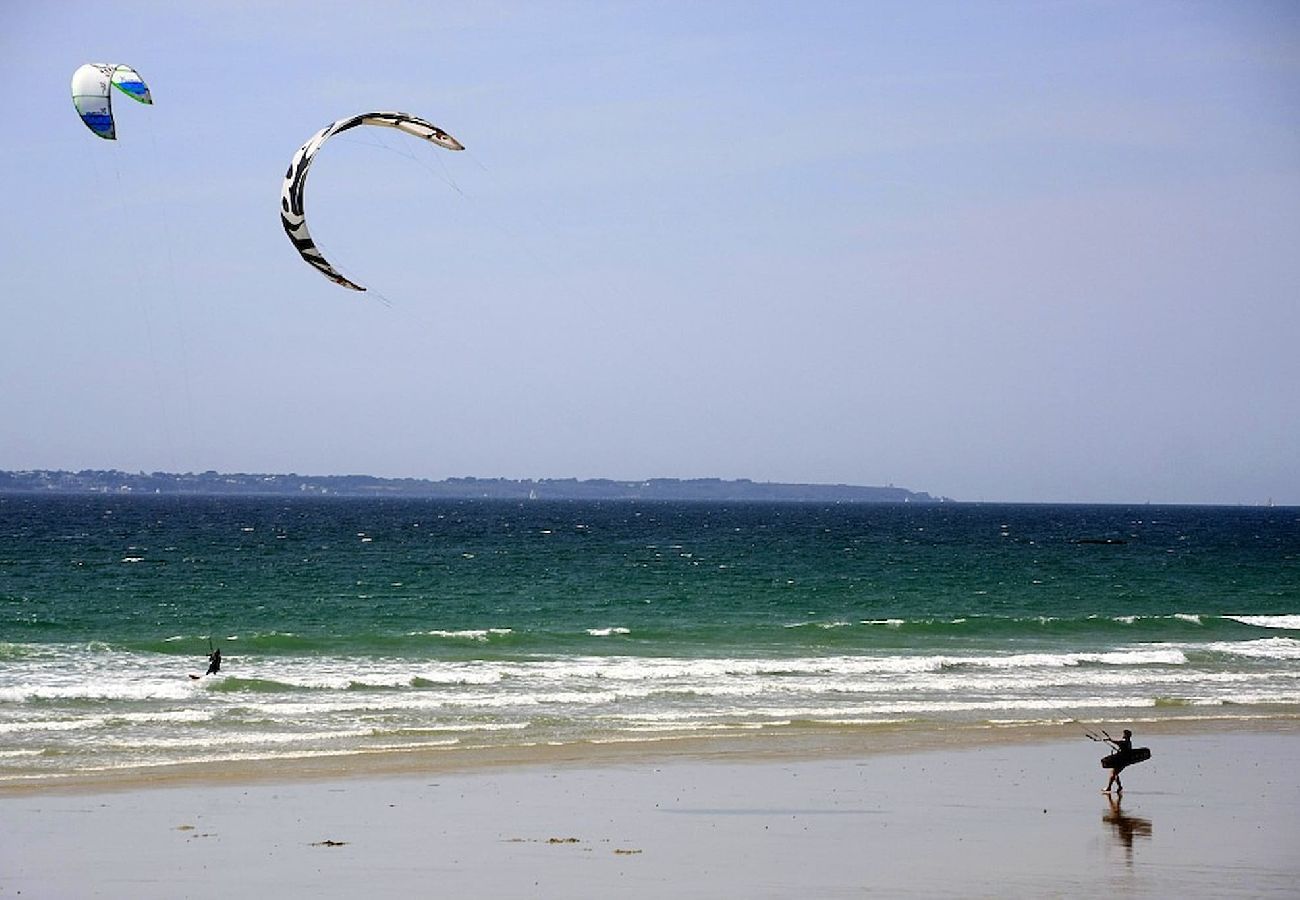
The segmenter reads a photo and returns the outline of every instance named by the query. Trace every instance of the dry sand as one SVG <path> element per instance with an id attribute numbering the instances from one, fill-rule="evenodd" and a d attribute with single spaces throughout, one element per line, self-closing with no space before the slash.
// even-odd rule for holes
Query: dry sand
<path id="1" fill-rule="evenodd" d="M 1137 744 L 1152 746 L 1153 760 L 1128 770 L 1121 804 L 1102 794 L 1101 748 L 1068 731 L 1030 741 L 878 753 L 735 755 L 724 744 L 675 755 L 597 756 L 426 774 L 366 774 L 287 780 L 208 779 L 151 787 L 136 780 L 128 789 L 30 790 L 0 795 L 0 898 L 458 897 L 934 897 L 1148 896 L 1153 897 L 1296 896 L 1300 889 L 1300 729 L 1284 727 L 1269 732 L 1137 733 Z"/>

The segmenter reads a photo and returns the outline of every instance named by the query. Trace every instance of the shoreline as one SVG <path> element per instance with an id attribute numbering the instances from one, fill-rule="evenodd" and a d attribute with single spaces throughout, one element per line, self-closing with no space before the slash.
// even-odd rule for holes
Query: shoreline
<path id="1" fill-rule="evenodd" d="M 1297 756 L 1300 728 L 1171 728 L 1134 723 L 1139 744 L 1152 744 L 1153 759 L 1125 772 L 1126 793 L 1103 796 L 1099 749 L 1081 740 L 1075 725 L 1014 732 L 1015 740 L 948 742 L 944 734 L 828 756 L 829 747 L 789 747 L 765 756 L 704 748 L 670 756 L 565 754 L 490 767 L 400 773 L 371 769 L 339 777 L 132 783 L 109 789 L 0 795 L 6 840 L 0 843 L 0 896 L 163 898 L 228 896 L 395 897 L 440 893 L 495 897 L 704 897 L 961 896 L 965 897 L 1285 895 L 1300 877 Z"/>
<path id="2" fill-rule="evenodd" d="M 1140 740 L 1148 736 L 1214 734 L 1300 734 L 1300 713 L 1288 716 L 1131 717 L 1126 719 L 1014 724 L 890 723 L 863 729 L 827 728 L 614 741 L 581 741 L 562 744 L 421 748 L 258 759 L 193 762 L 21 778 L 0 782 L 0 798 L 44 794 L 87 794 L 126 792 L 145 789 L 357 781 L 374 777 L 469 774 L 528 768 L 590 768 L 682 762 L 754 763 L 837 760 L 1029 744 L 1072 743 L 1083 738 L 1082 729 L 1136 727 Z"/>

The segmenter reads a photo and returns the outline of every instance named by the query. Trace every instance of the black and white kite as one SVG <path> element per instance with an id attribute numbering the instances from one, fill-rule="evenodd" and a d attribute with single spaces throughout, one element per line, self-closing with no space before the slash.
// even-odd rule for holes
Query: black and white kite
<path id="1" fill-rule="evenodd" d="M 389 127 L 428 141 L 449 150 L 464 150 L 463 145 L 448 133 L 421 118 L 403 112 L 371 112 L 339 120 L 320 130 L 296 152 L 286 173 L 282 188 L 281 203 L 282 224 L 286 233 L 304 260 L 337 284 L 353 290 L 362 291 L 366 289 L 345 277 L 335 270 L 319 251 L 308 230 L 305 218 L 304 193 L 308 171 L 317 151 L 332 136 L 362 125 Z"/>

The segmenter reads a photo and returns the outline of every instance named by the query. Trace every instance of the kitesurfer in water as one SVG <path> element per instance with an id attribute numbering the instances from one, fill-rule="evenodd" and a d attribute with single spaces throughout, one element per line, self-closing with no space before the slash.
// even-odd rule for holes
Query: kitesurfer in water
<path id="1" fill-rule="evenodd" d="M 209 666 L 205 674 L 211 675 L 219 672 L 221 665 L 221 653 L 220 648 L 215 648 L 208 654 Z"/>
<path id="2" fill-rule="evenodd" d="M 1117 793 L 1122 793 L 1123 788 L 1119 777 L 1121 772 L 1127 765 L 1132 753 L 1132 731 L 1125 729 L 1120 739 L 1114 739 L 1106 735 L 1105 740 L 1115 748 L 1118 757 L 1109 777 L 1104 793 L 1111 793 L 1112 785 Z"/>

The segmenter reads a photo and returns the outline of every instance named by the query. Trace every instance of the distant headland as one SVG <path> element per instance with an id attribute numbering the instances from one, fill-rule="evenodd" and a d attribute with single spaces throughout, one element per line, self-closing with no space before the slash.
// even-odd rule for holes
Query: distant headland
<path id="1" fill-rule="evenodd" d="M 346 475 L 307 476 L 294 474 L 200 473 L 132 473 L 115 470 L 28 470 L 0 472 L 0 493 L 85 494 L 200 495 L 379 497 L 444 499 L 709 501 L 720 502 L 924 503 L 951 502 L 945 498 L 897 487 L 759 482 L 748 480 L 654 478 L 642 480 L 591 479 L 518 479 L 462 477 L 437 480 Z"/>

